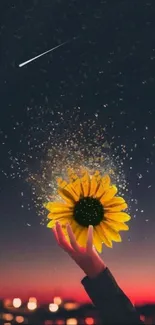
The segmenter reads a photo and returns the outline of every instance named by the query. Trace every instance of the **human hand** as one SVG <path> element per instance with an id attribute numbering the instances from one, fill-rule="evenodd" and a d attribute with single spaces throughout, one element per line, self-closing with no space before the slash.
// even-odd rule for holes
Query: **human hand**
<path id="1" fill-rule="evenodd" d="M 77 243 L 71 227 L 68 223 L 67 228 L 67 232 L 70 242 L 70 243 L 66 240 L 65 236 L 62 230 L 61 226 L 57 221 L 56 226 L 53 230 L 56 240 L 58 244 L 63 250 L 69 254 L 69 255 L 84 272 L 89 278 L 94 278 L 98 276 L 106 267 L 103 261 L 98 254 L 93 246 L 93 226 L 89 226 L 88 231 L 87 239 L 86 248 L 80 247 Z"/>

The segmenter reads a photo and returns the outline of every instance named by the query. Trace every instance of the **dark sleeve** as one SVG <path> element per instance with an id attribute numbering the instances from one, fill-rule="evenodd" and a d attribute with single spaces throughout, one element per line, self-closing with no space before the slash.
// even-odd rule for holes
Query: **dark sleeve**
<path id="1" fill-rule="evenodd" d="M 112 325 L 119 324 L 131 324 L 129 325 L 135 324 L 139 325 L 144 323 L 140 319 L 140 317 L 136 310 L 130 301 L 127 297 L 119 287 L 116 282 L 109 270 L 106 268 L 103 272 L 93 279 L 86 277 L 81 281 L 86 291 L 96 308 L 97 308 L 104 323 L 105 324 L 114 324 Z"/>

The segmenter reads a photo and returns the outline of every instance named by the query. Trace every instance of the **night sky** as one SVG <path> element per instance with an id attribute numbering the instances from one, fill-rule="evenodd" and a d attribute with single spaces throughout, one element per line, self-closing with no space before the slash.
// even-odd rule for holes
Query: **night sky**
<path id="1" fill-rule="evenodd" d="M 66 1 L 60 0 L 2 1 L 0 35 L 1 39 L 0 76 L 1 101 L 0 118 L 0 217 L 0 297 L 10 297 L 19 296 L 25 299 L 30 295 L 36 296 L 41 300 L 50 300 L 53 295 L 60 294 L 67 298 L 77 293 L 77 298 L 85 300 L 87 296 L 80 284 L 83 274 L 64 252 L 58 247 L 50 230 L 41 224 L 41 217 L 34 201 L 32 187 L 27 179 L 29 173 L 39 173 L 41 161 L 45 161 L 48 150 L 55 147 L 55 143 L 68 138 L 64 126 L 68 125 L 68 135 L 70 131 L 69 117 L 76 126 L 85 124 L 85 146 L 96 135 L 99 128 L 103 128 L 104 139 L 110 146 L 110 154 L 120 167 L 126 179 L 125 198 L 130 201 L 130 212 L 132 219 L 129 224 L 130 231 L 122 235 L 124 243 L 114 244 L 113 249 L 103 248 L 102 256 L 122 288 L 134 302 L 155 301 L 155 260 L 154 256 L 155 240 L 154 196 L 155 190 L 155 23 L 155 1 L 132 0 Z M 71 42 L 19 69 L 19 64 L 66 41 Z M 96 131 L 89 137 L 89 121 L 95 121 Z M 75 122 L 76 114 L 80 115 Z"/>

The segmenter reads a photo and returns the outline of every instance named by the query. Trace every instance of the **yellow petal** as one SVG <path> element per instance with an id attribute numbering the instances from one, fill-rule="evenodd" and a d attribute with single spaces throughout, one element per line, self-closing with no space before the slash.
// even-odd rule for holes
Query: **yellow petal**
<path id="1" fill-rule="evenodd" d="M 122 222 L 120 222 L 114 221 L 109 219 L 109 220 L 104 221 L 107 223 L 105 224 L 107 224 L 112 228 L 117 231 L 127 231 L 129 230 L 129 226 L 126 224 Z"/>
<path id="2" fill-rule="evenodd" d="M 116 242 L 121 242 L 121 237 L 119 233 L 115 230 L 110 227 L 106 222 L 106 221 L 104 222 L 103 220 L 102 225 L 104 227 L 105 231 L 106 235 L 107 233 L 107 237 Z"/>
<path id="3" fill-rule="evenodd" d="M 73 183 L 68 184 L 65 188 L 65 190 L 66 190 L 70 193 L 76 203 L 79 199 L 79 196 L 77 194 L 74 190 L 74 188 Z"/>
<path id="4" fill-rule="evenodd" d="M 72 182 L 78 179 L 78 177 L 73 168 L 68 168 L 67 172 L 68 174 L 68 176 L 71 182 Z"/>
<path id="5" fill-rule="evenodd" d="M 49 218 L 47 219 L 52 219 L 57 220 L 63 218 L 69 218 L 69 219 L 73 217 L 73 212 L 69 212 L 63 213 L 64 212 L 60 213 L 49 213 L 47 217 Z"/>
<path id="6" fill-rule="evenodd" d="M 83 196 L 85 197 L 89 196 L 90 188 L 90 179 L 89 175 L 87 171 L 85 171 L 85 173 L 83 177 L 81 179 L 81 183 L 83 192 Z"/>
<path id="7" fill-rule="evenodd" d="M 111 212 L 112 213 L 119 212 L 127 209 L 128 207 L 127 203 L 126 202 L 124 203 L 119 205 L 113 206 L 109 206 L 111 205 L 107 206 L 107 204 L 104 208 L 104 211 L 107 213 Z"/>
<path id="8" fill-rule="evenodd" d="M 96 178 L 97 182 L 100 182 L 101 180 L 101 175 L 99 171 L 97 170 L 94 175 Z"/>
<path id="9" fill-rule="evenodd" d="M 111 179 L 110 179 L 109 175 L 106 175 L 103 177 L 102 178 L 101 182 L 102 180 L 102 185 L 106 187 L 109 187 L 111 183 Z"/>
<path id="10" fill-rule="evenodd" d="M 82 228 L 82 231 L 81 231 L 77 240 L 77 241 L 81 247 L 86 247 L 87 237 L 88 228 L 84 227 L 86 228 Z"/>
<path id="11" fill-rule="evenodd" d="M 58 222 L 62 225 L 60 226 L 65 226 L 68 222 L 68 218 L 63 218 L 59 219 L 50 221 L 47 225 L 48 228 L 53 228 L 56 224 L 56 222 Z"/>
<path id="12" fill-rule="evenodd" d="M 64 188 L 66 186 L 67 186 L 68 183 L 64 180 L 61 178 L 57 178 L 57 183 L 59 187 Z"/>
<path id="13" fill-rule="evenodd" d="M 72 207 L 70 207 L 63 203 L 59 202 L 46 202 L 48 203 L 44 204 L 44 207 L 51 212 L 55 212 L 58 213 L 63 212 L 67 212 L 65 211 L 69 212 L 73 210 Z"/>
<path id="14" fill-rule="evenodd" d="M 107 191 L 110 186 L 110 182 L 111 182 L 109 175 L 105 175 L 107 176 L 104 176 L 101 180 L 99 187 L 95 195 L 95 199 L 96 197 L 97 199 L 101 198 L 106 191 Z"/>
<path id="15" fill-rule="evenodd" d="M 55 207 L 59 206 L 61 207 L 68 206 L 64 203 L 59 201 L 53 201 L 55 202 L 50 201 L 45 203 L 44 202 L 44 207 L 48 209 L 50 206 L 50 210 L 51 208 L 57 206 Z"/>
<path id="16" fill-rule="evenodd" d="M 111 248 L 112 247 L 112 243 L 111 241 L 107 236 L 105 232 L 105 230 L 102 225 L 102 223 L 99 224 L 99 225 L 95 227 L 96 232 L 97 232 L 100 237 L 102 241 L 106 246 Z"/>
<path id="17" fill-rule="evenodd" d="M 101 182 L 97 190 L 95 195 L 93 196 L 97 199 L 100 199 L 103 195 L 105 192 L 105 190 Z"/>
<path id="18" fill-rule="evenodd" d="M 91 197 L 95 196 L 98 186 L 98 183 L 96 178 L 95 175 L 93 175 L 90 181 L 90 189 L 89 196 Z"/>
<path id="19" fill-rule="evenodd" d="M 97 229 L 94 229 L 93 234 L 93 244 L 98 252 L 101 253 L 102 251 L 102 241 L 97 231 L 95 230 Z"/>
<path id="20" fill-rule="evenodd" d="M 124 198 L 115 196 L 116 197 L 113 197 L 106 205 L 106 209 L 108 207 L 112 207 L 124 204 L 125 202 Z"/>
<path id="21" fill-rule="evenodd" d="M 107 205 L 105 204 L 110 201 L 115 195 L 117 192 L 117 187 L 113 185 L 110 187 L 109 188 L 101 198 L 100 201 L 103 205 Z"/>
<path id="22" fill-rule="evenodd" d="M 123 212 L 120 212 L 116 213 L 105 213 L 105 215 L 104 215 L 106 219 L 108 219 L 120 222 L 126 222 L 130 220 L 131 218 L 127 213 Z"/>
<path id="23" fill-rule="evenodd" d="M 79 198 L 71 186 L 71 184 L 69 184 L 64 188 L 60 188 L 58 189 L 58 193 L 66 202 L 70 201 L 68 202 L 73 202 L 75 205 L 75 201 L 76 203 L 79 199 Z"/>
<path id="24" fill-rule="evenodd" d="M 84 174 L 85 174 L 86 170 L 85 168 L 81 166 L 79 169 L 79 174 L 81 178 Z"/>
<path id="25" fill-rule="evenodd" d="M 59 188 L 57 191 L 60 196 L 65 202 L 68 206 L 74 206 L 75 204 L 75 202 L 73 198 L 70 194 L 69 192 L 64 189 Z"/>
<path id="26" fill-rule="evenodd" d="M 53 228 L 55 226 L 56 222 L 57 221 L 53 220 L 51 221 L 47 224 L 47 228 Z"/>
<path id="27" fill-rule="evenodd" d="M 73 209 L 71 208 L 66 209 L 68 208 L 53 208 L 51 212 L 51 213 L 56 214 L 61 214 L 59 213 L 67 214 L 71 212 L 72 212 L 73 215 Z"/>
<path id="28" fill-rule="evenodd" d="M 76 193 L 80 200 L 80 197 L 83 192 L 82 191 L 80 179 L 79 178 L 73 182 L 72 185 L 73 188 L 75 193 Z"/>

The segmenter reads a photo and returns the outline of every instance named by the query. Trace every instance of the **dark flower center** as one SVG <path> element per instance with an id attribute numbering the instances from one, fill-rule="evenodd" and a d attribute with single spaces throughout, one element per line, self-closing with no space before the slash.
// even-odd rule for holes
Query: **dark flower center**
<path id="1" fill-rule="evenodd" d="M 88 197 L 83 197 L 85 198 L 81 198 L 76 204 L 74 208 L 74 218 L 76 222 L 80 225 L 84 227 L 88 227 L 90 225 L 97 226 L 103 220 L 104 214 L 104 209 L 102 205 L 99 200 L 94 198 Z"/>

